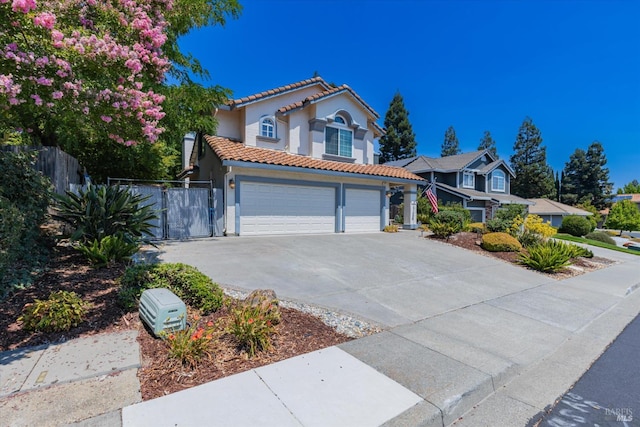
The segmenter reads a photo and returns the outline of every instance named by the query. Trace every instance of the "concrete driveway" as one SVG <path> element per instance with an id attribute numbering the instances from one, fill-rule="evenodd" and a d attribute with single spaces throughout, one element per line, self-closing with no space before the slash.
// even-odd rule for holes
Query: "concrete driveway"
<path id="1" fill-rule="evenodd" d="M 195 266 L 218 283 L 229 287 L 250 290 L 261 288 L 273 288 L 281 299 L 300 301 L 352 314 L 385 327 L 392 327 L 436 316 L 446 312 L 554 282 L 545 276 L 452 246 L 422 238 L 418 231 L 404 231 L 399 233 L 349 234 L 254 237 L 233 237 L 165 243 L 160 258 L 167 262 L 181 262 Z"/>
<path id="2" fill-rule="evenodd" d="M 236 237 L 167 243 L 161 248 L 160 259 L 167 262 L 182 262 L 193 265 L 222 285 L 243 289 L 272 288 L 281 299 L 299 301 L 354 315 L 383 327 L 383 332 L 341 344 L 340 348 L 417 395 L 424 400 L 385 425 L 447 426 L 464 416 L 455 426 L 506 425 L 523 425 L 570 387 L 639 311 L 640 257 L 591 247 L 596 255 L 616 259 L 613 266 L 562 281 L 456 247 L 420 237 L 419 231 L 404 231 L 393 234 Z"/>

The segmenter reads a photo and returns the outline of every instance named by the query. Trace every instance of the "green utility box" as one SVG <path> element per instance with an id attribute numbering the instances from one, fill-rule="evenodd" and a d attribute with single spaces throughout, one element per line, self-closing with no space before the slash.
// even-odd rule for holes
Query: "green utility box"
<path id="1" fill-rule="evenodd" d="M 168 333 L 186 329 L 186 304 L 172 292 L 165 288 L 156 288 L 154 289 L 148 289 L 143 292 L 140 299 L 139 312 L 140 317 L 145 324 L 152 330 L 155 336 L 159 336 L 163 331 Z"/>

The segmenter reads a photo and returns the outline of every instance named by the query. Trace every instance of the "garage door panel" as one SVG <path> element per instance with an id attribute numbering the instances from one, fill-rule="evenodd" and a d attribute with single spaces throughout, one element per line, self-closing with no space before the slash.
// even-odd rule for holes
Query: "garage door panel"
<path id="1" fill-rule="evenodd" d="M 240 233 L 244 235 L 261 234 L 329 233 L 335 231 L 335 187 L 318 187 L 294 185 L 256 183 L 242 183 L 241 190 Z"/>
<path id="2" fill-rule="evenodd" d="M 345 232 L 367 232 L 380 231 L 381 219 L 381 202 L 380 191 L 376 190 L 356 189 L 347 189 L 345 192 Z"/>

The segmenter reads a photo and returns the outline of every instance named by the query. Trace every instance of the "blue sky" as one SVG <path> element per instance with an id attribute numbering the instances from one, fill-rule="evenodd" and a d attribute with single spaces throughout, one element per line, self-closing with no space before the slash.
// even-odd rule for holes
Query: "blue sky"
<path id="1" fill-rule="evenodd" d="M 541 132 L 549 163 L 554 170 L 561 170 L 577 147 L 586 150 L 595 139 L 603 143 L 614 190 L 640 176 L 640 2 L 631 0 L 575 1 L 453 0 L 449 1 L 363 0 L 324 1 L 308 0 L 241 0 L 243 11 L 239 19 L 229 21 L 225 27 L 204 28 L 181 39 L 181 49 L 193 54 L 211 74 L 210 82 L 231 89 L 237 98 L 308 78 L 316 71 L 327 81 L 350 86 L 380 114 L 380 126 L 396 90 L 402 94 L 418 143 L 418 153 L 438 158 L 446 129 L 454 125 L 463 152 L 475 151 L 485 130 L 489 130 L 496 141 L 499 155 L 507 160 L 511 155 L 518 130 L 525 117 L 530 117 Z"/>

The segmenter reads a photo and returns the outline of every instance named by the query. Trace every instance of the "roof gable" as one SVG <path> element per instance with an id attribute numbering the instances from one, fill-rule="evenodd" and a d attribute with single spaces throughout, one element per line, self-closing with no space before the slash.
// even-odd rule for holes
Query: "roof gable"
<path id="1" fill-rule="evenodd" d="M 244 107 L 251 104 L 306 88 L 316 86 L 318 87 L 317 92 L 293 103 L 290 103 L 277 109 L 277 114 L 284 115 L 320 101 L 342 94 L 347 94 L 358 104 L 375 120 L 379 119 L 379 114 L 356 93 L 352 88 L 345 84 L 335 87 L 329 85 L 319 76 L 258 93 L 229 101 L 225 104 L 228 109 L 234 109 Z M 377 127 L 381 132 L 381 127 Z"/>
<path id="2" fill-rule="evenodd" d="M 232 100 L 227 101 L 226 105 L 232 109 L 238 108 L 256 102 L 290 92 L 315 85 L 318 85 L 320 91 L 328 90 L 331 87 L 320 77 L 314 77 L 312 78 L 289 84 L 265 91 L 255 94 Z"/>

